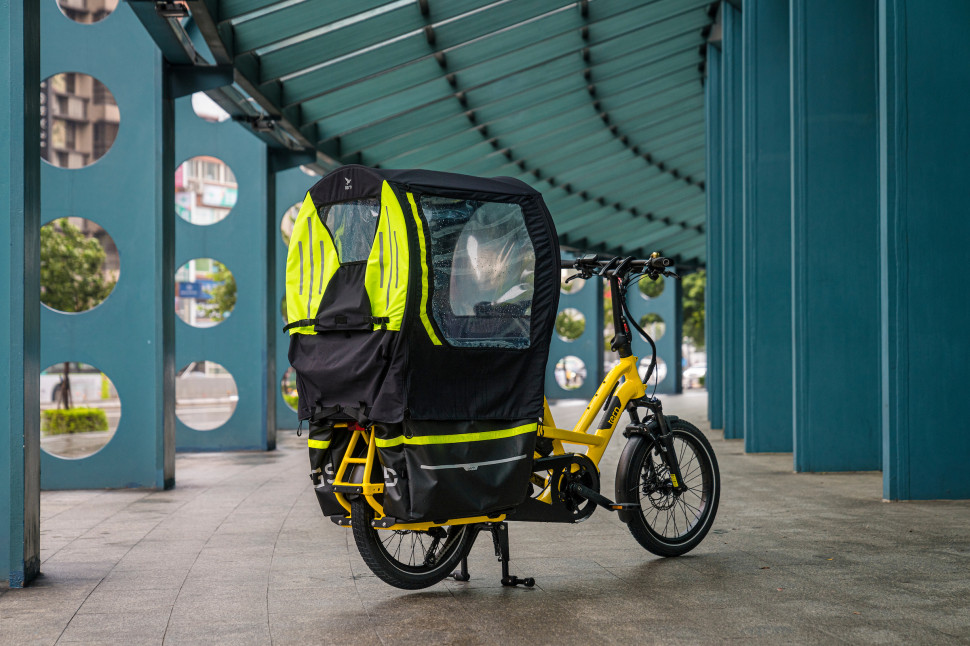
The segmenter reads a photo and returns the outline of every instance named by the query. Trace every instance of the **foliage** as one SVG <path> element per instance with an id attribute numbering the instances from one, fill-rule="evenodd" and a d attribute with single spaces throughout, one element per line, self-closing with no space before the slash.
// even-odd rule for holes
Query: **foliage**
<path id="1" fill-rule="evenodd" d="M 655 281 L 645 277 L 643 279 L 639 280 L 638 285 L 641 293 L 649 298 L 655 298 L 661 295 L 664 290 L 664 278 L 660 277 Z"/>
<path id="2" fill-rule="evenodd" d="M 570 340 L 574 340 L 580 337 L 585 329 L 585 318 L 577 311 L 573 308 L 568 308 L 558 314 L 555 321 L 555 326 L 556 332 L 560 337 Z"/>
<path id="3" fill-rule="evenodd" d="M 69 410 L 51 409 L 42 411 L 42 430 L 45 434 L 50 435 L 99 431 L 108 431 L 107 417 L 104 410 L 96 408 L 74 408 Z"/>
<path id="4" fill-rule="evenodd" d="M 640 327 L 655 340 L 660 338 L 665 334 L 666 324 L 661 316 L 655 313 L 650 313 L 641 317 L 639 321 Z"/>
<path id="5" fill-rule="evenodd" d="M 693 342 L 696 347 L 703 348 L 705 343 L 705 304 L 706 270 L 700 270 L 682 277 L 684 318 L 683 323 L 683 336 Z"/>
<path id="6" fill-rule="evenodd" d="M 65 217 L 42 227 L 40 233 L 40 247 L 41 261 L 40 266 L 41 302 L 55 310 L 71 313 L 86 311 L 100 304 L 113 291 L 116 281 L 106 278 L 102 270 L 106 258 L 106 254 L 99 241 L 86 235 Z M 67 409 L 71 408 L 69 365 L 65 362 L 59 405 Z"/>
<path id="7" fill-rule="evenodd" d="M 41 227 L 40 238 L 41 265 L 40 270 L 41 302 L 55 310 L 72 313 L 86 311 L 101 303 L 111 293 L 116 281 L 105 278 L 102 269 L 106 255 L 98 239 L 90 238 L 64 218 Z"/>
<path id="8" fill-rule="evenodd" d="M 235 306 L 237 297 L 237 289 L 234 277 L 230 271 L 221 263 L 213 261 L 216 271 L 211 278 L 216 282 L 215 286 L 206 291 L 211 296 L 207 304 L 211 312 L 211 318 L 215 321 L 222 321 L 227 318 Z"/>
<path id="9" fill-rule="evenodd" d="M 283 393 L 284 400 L 292 409 L 297 410 L 298 408 L 298 394 L 289 394 Z"/>

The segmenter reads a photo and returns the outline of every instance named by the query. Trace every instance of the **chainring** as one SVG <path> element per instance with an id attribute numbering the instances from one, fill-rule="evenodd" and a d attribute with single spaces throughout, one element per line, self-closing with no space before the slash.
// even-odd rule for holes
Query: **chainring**
<path id="1" fill-rule="evenodd" d="M 578 482 L 598 493 L 600 489 L 600 482 L 599 473 L 595 465 L 590 458 L 581 454 L 574 454 L 567 471 L 564 472 L 558 483 L 557 494 L 564 505 L 572 515 L 574 522 L 580 522 L 592 515 L 596 508 L 596 503 L 569 491 L 569 485 Z"/>

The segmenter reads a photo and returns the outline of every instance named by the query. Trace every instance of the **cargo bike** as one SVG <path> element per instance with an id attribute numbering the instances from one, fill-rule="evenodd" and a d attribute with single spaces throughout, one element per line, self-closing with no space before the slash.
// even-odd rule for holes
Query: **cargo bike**
<path id="1" fill-rule="evenodd" d="M 331 172 L 307 191 L 291 235 L 287 257 L 286 302 L 289 360 L 296 372 L 299 419 L 309 423 L 310 475 L 321 511 L 339 526 L 350 528 L 365 563 L 381 580 L 403 589 L 421 589 L 449 577 L 468 580 L 467 555 L 480 532 L 491 533 L 504 585 L 535 584 L 509 573 L 508 521 L 580 523 L 600 507 L 617 513 L 643 547 L 660 556 L 680 556 L 700 544 L 713 523 L 721 491 L 717 461 L 708 439 L 689 422 L 664 414 L 660 400 L 647 394 L 646 384 L 656 368 L 656 348 L 626 308 L 626 289 L 642 277 L 674 276 L 671 261 L 656 254 L 646 259 L 584 257 L 562 263 L 554 224 L 539 192 L 514 178 L 482 178 L 422 170 L 388 170 L 349 165 Z M 587 280 L 599 275 L 610 282 L 615 331 L 612 348 L 619 356 L 573 429 L 558 428 L 544 397 L 543 384 L 564 266 Z M 612 500 L 600 490 L 599 463 L 625 411 L 629 417 Z M 642 379 L 631 349 L 631 327 L 650 342 L 654 358 Z"/>

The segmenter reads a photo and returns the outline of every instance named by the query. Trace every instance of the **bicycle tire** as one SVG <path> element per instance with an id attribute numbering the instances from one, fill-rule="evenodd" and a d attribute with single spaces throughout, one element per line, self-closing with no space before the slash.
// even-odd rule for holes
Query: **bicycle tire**
<path id="1" fill-rule="evenodd" d="M 433 529 L 441 531 L 396 531 L 375 529 L 371 523 L 374 516 L 373 510 L 363 497 L 351 502 L 351 525 L 357 548 L 367 566 L 374 574 L 387 583 L 400 589 L 413 590 L 425 588 L 441 581 L 453 572 L 470 548 L 474 537 L 467 524 Z M 431 548 L 441 542 L 441 546 L 432 556 L 432 563 L 428 562 L 429 556 L 425 544 L 425 538 L 431 541 Z M 410 554 L 411 558 L 408 563 L 400 558 L 402 547 L 406 556 Z M 388 549 L 388 543 L 394 541 L 396 536 L 399 541 L 396 548 Z M 416 554 L 419 544 L 423 551 L 422 555 Z"/>
<path id="2" fill-rule="evenodd" d="M 717 461 L 709 441 L 696 427 L 684 420 L 672 420 L 670 424 L 674 445 L 687 491 L 675 496 L 667 472 L 654 442 L 644 440 L 639 443 L 626 471 L 621 477 L 627 492 L 626 500 L 640 502 L 640 508 L 630 514 L 628 526 L 635 539 L 650 552 L 659 556 L 670 557 L 683 555 L 695 548 L 706 536 L 714 521 L 719 501 L 721 483 Z"/>

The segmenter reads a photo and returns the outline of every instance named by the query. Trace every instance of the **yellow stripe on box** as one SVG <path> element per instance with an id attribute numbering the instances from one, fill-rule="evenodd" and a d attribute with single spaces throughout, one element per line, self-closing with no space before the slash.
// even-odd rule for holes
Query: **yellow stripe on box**
<path id="1" fill-rule="evenodd" d="M 417 445 L 445 444 L 482 441 L 507 438 L 531 432 L 537 432 L 538 424 L 528 424 L 512 428 L 493 431 L 486 431 L 474 433 L 468 433 L 445 435 L 436 435 L 409 437 L 403 435 L 390 439 L 375 439 L 378 448 L 388 448 L 402 444 Z"/>

